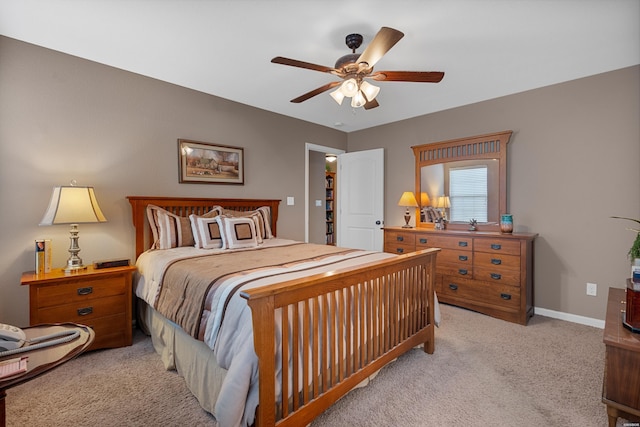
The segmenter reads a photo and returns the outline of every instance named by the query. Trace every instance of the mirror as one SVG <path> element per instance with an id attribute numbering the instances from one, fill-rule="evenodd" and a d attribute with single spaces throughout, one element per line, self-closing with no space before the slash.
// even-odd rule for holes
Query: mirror
<path id="1" fill-rule="evenodd" d="M 421 206 L 416 214 L 418 227 L 434 228 L 439 217 L 444 217 L 447 221 L 446 229 L 465 230 L 469 229 L 469 221 L 473 219 L 477 220 L 477 229 L 483 231 L 498 231 L 500 214 L 506 213 L 506 150 L 512 131 L 505 131 L 499 133 L 421 145 L 413 147 L 416 163 L 416 197 Z"/>

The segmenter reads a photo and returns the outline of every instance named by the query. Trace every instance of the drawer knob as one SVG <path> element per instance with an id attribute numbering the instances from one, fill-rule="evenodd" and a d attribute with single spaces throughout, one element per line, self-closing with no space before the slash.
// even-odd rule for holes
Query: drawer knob
<path id="1" fill-rule="evenodd" d="M 511 299 L 511 295 L 506 293 L 501 293 L 500 297 L 505 300 L 509 300 Z"/>
<path id="2" fill-rule="evenodd" d="M 403 248 L 398 248 L 397 247 L 396 252 L 401 254 L 402 252 L 403 254 L 404 250 Z"/>
<path id="3" fill-rule="evenodd" d="M 420 238 L 420 240 L 419 240 L 421 244 L 425 244 L 427 243 L 427 239 L 425 238 Z"/>
<path id="4" fill-rule="evenodd" d="M 492 279 L 496 280 L 500 280 L 501 278 L 501 274 L 495 273 L 491 273 L 490 275 Z"/>
<path id="5" fill-rule="evenodd" d="M 459 241 L 458 244 L 458 246 L 462 247 L 466 247 L 468 246 L 468 242 L 464 241 Z"/>
<path id="6" fill-rule="evenodd" d="M 397 241 L 401 242 L 404 241 L 404 237 L 402 236 L 397 236 Z"/>
<path id="7" fill-rule="evenodd" d="M 492 264 L 495 265 L 500 265 L 501 263 L 501 259 L 492 258 L 491 261 Z"/>
<path id="8" fill-rule="evenodd" d="M 468 270 L 464 269 L 460 269 L 458 270 L 459 274 L 463 275 L 467 275 L 468 274 Z"/>
<path id="9" fill-rule="evenodd" d="M 468 260 L 468 256 L 464 255 L 459 255 L 459 257 L 458 257 L 460 261 L 466 261 Z"/>
<path id="10" fill-rule="evenodd" d="M 80 295 L 87 295 L 92 294 L 93 290 L 93 288 L 91 287 L 85 287 L 81 288 L 78 288 L 77 290 L 77 294 Z"/>
<path id="11" fill-rule="evenodd" d="M 93 313 L 93 307 L 85 307 L 83 308 L 77 309 L 77 312 L 78 316 L 85 316 Z"/>
<path id="12" fill-rule="evenodd" d="M 502 249 L 501 248 L 501 244 L 491 244 L 491 249 L 498 250 Z"/>
<path id="13" fill-rule="evenodd" d="M 451 283 L 450 282 L 449 287 L 450 289 L 456 291 L 458 289 L 458 285 Z"/>

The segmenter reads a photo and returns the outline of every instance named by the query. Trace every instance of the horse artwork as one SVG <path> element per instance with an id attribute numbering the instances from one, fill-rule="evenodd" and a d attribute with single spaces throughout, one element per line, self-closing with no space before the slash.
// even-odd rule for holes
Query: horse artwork
<path id="1" fill-rule="evenodd" d="M 243 148 L 218 145 L 194 141 L 178 139 L 180 183 L 211 183 L 234 184 L 244 184 L 244 157 Z"/>

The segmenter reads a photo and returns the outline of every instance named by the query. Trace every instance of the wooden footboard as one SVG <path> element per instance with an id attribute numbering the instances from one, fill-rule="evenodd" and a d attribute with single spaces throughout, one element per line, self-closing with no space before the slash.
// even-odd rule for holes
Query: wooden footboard
<path id="1" fill-rule="evenodd" d="M 426 353 L 434 352 L 434 292 L 435 262 L 438 249 L 427 249 L 380 262 L 249 290 L 242 292 L 252 310 L 255 348 L 259 362 L 259 404 L 256 423 L 258 427 L 306 425 L 363 380 L 400 355 L 423 342 Z M 291 396 L 284 405 L 278 403 L 276 371 L 282 371 L 282 396 Z M 283 328 L 281 338 L 277 325 L 287 325 L 291 328 Z M 287 362 L 291 357 L 290 369 Z M 300 356 L 291 358 L 293 353 Z"/>

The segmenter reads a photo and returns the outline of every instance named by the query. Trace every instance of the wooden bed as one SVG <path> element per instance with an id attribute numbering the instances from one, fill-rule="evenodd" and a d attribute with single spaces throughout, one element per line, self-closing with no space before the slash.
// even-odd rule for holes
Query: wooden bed
<path id="1" fill-rule="evenodd" d="M 299 426 L 308 424 L 341 397 L 395 358 L 423 343 L 425 353 L 434 353 L 434 284 L 437 249 L 428 249 L 382 261 L 252 289 L 241 292 L 252 312 L 255 351 L 258 357 L 259 381 L 259 404 L 256 415 L 256 426 Z M 201 215 L 217 205 L 230 209 L 246 211 L 269 205 L 272 215 L 272 232 L 276 233 L 279 200 L 148 197 L 129 196 L 136 234 L 136 258 L 150 245 L 150 232 L 146 217 L 146 205 L 153 204 L 180 216 Z M 287 360 L 287 354 L 300 351 L 303 357 L 294 359 L 292 368 L 282 366 L 282 396 L 291 396 L 286 404 L 279 404 L 276 392 L 276 359 L 277 323 L 287 324 L 293 319 L 300 319 L 293 322 L 293 330 L 284 329 L 280 335 L 282 360 Z"/>

